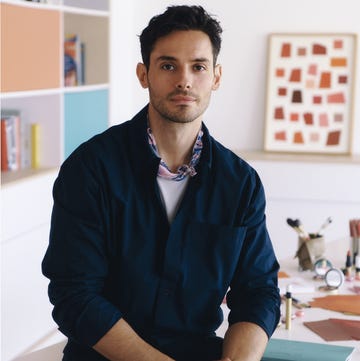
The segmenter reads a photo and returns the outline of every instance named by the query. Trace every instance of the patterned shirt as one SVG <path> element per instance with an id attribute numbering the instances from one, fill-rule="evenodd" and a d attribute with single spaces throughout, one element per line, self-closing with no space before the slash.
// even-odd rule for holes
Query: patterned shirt
<path id="1" fill-rule="evenodd" d="M 185 164 L 178 167 L 176 174 L 171 171 L 163 159 L 160 160 L 158 172 L 158 176 L 160 177 L 177 181 L 181 181 L 188 175 L 192 177 L 196 175 L 195 166 L 198 164 L 203 146 L 202 140 L 203 132 L 201 129 L 198 134 L 193 148 L 192 157 L 188 165 Z M 151 147 L 154 153 L 160 158 L 161 158 L 158 152 L 155 139 L 149 126 L 147 130 L 148 136 L 148 140 Z"/>

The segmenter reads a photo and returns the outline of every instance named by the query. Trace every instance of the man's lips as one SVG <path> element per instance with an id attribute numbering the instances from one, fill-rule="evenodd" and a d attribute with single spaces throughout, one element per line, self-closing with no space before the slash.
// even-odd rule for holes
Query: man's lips
<path id="1" fill-rule="evenodd" d="M 177 95 L 175 96 L 170 97 L 170 100 L 175 102 L 186 103 L 192 102 L 196 101 L 196 98 L 192 96 Z"/>

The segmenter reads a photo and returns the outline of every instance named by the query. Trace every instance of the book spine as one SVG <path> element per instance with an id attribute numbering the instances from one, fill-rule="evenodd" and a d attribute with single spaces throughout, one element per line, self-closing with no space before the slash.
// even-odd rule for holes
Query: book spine
<path id="1" fill-rule="evenodd" d="M 84 85 L 86 80 L 85 77 L 85 53 L 85 43 L 81 42 L 81 85 Z"/>
<path id="2" fill-rule="evenodd" d="M 8 166 L 9 171 L 15 171 L 19 169 L 19 149 L 18 122 L 18 118 L 15 116 L 10 116 L 6 118 L 6 132 L 7 146 Z"/>
<path id="3" fill-rule="evenodd" d="M 1 167 L 2 171 L 14 171 L 22 169 L 27 169 L 31 167 L 31 135 L 30 124 L 22 118 L 22 114 L 20 110 L 16 109 L 1 109 Z"/>
<path id="4" fill-rule="evenodd" d="M 38 169 L 40 166 L 40 126 L 38 123 L 35 123 L 31 124 L 31 167 L 34 169 Z"/>
<path id="5" fill-rule="evenodd" d="M 65 36 L 64 47 L 64 57 L 65 55 L 64 64 L 64 68 L 65 86 L 69 86 L 84 85 L 84 44 L 82 44 L 78 35 L 74 34 L 68 34 Z"/>
<path id="6" fill-rule="evenodd" d="M 20 116 L 16 115 L 15 117 L 14 115 L 14 119 L 15 143 L 15 152 L 16 166 L 16 170 L 22 169 L 21 168 L 21 123 Z"/>
<path id="7" fill-rule="evenodd" d="M 8 165 L 7 143 L 6 128 L 6 120 L 7 119 L 3 118 L 1 120 L 1 171 L 3 171 L 4 172 L 9 170 Z"/>
<path id="8" fill-rule="evenodd" d="M 30 125 L 26 122 L 21 122 L 20 127 L 20 135 L 21 151 L 21 169 L 27 169 L 31 168 L 31 142 Z"/>

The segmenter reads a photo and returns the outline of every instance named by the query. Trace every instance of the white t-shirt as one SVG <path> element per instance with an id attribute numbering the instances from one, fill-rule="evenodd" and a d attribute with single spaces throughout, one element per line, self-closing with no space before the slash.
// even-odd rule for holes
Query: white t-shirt
<path id="1" fill-rule="evenodd" d="M 163 178 L 158 176 L 157 181 L 160 191 L 161 198 L 166 210 L 169 223 L 173 223 L 172 222 L 176 214 L 177 210 L 184 195 L 190 176 L 186 176 L 183 180 L 177 181 L 170 179 Z"/>

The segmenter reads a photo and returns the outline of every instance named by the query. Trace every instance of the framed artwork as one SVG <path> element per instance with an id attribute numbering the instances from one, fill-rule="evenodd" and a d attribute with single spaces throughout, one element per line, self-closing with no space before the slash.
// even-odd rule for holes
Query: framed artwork
<path id="1" fill-rule="evenodd" d="M 308 153 L 337 154 L 347 154 L 351 153 L 353 114 L 353 92 L 355 81 L 356 34 L 271 34 L 269 38 L 268 71 L 265 123 L 264 147 L 266 151 Z"/>

